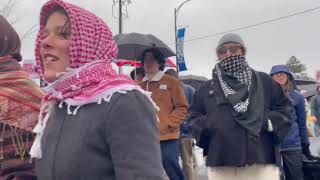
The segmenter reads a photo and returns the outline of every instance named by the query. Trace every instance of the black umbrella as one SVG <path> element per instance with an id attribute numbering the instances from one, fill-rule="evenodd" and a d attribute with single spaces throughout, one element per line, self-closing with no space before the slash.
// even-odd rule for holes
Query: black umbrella
<path id="1" fill-rule="evenodd" d="M 147 49 L 151 48 L 155 48 L 159 49 L 166 59 L 167 58 L 173 56 L 175 56 L 175 53 L 163 42 L 162 41 L 151 34 L 129 33 L 127 34 L 119 34 L 114 37 L 115 40 L 118 46 L 118 54 L 117 59 L 138 60 L 140 60 L 142 53 Z"/>

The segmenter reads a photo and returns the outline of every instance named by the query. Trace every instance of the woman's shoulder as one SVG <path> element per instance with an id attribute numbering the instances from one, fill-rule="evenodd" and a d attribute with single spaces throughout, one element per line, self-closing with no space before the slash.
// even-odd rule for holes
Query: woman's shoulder
<path id="1" fill-rule="evenodd" d="M 154 119 L 155 122 L 156 120 L 156 108 L 151 101 L 151 98 L 146 97 L 149 96 L 138 90 L 133 90 L 125 93 L 115 93 L 111 99 L 110 100 L 108 107 L 109 107 L 107 111 L 106 118 L 107 122 L 113 123 L 114 122 L 110 122 L 114 120 L 125 122 L 126 121 L 130 121 L 135 118 L 135 121 L 143 121 L 143 119 Z M 104 103 L 108 105 L 108 102 Z"/>
<path id="2" fill-rule="evenodd" d="M 114 93 L 111 98 L 109 102 L 112 108 L 112 109 L 119 108 L 125 109 L 130 108 L 134 108 L 138 109 L 140 108 L 144 108 L 147 106 L 151 106 L 152 108 L 152 104 L 150 100 L 151 98 L 146 97 L 149 95 L 143 93 L 147 93 L 148 92 L 143 92 L 143 90 L 130 90 L 132 91 L 120 92 Z"/>
<path id="3" fill-rule="evenodd" d="M 290 95 L 295 101 L 299 101 L 300 103 L 300 101 L 304 103 L 305 102 L 305 98 L 304 97 L 298 90 L 292 90 L 290 94 Z"/>

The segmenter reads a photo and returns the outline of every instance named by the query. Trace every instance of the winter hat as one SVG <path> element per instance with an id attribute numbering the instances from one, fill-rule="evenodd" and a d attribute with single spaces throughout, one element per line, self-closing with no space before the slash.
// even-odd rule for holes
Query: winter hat
<path id="1" fill-rule="evenodd" d="M 274 65 L 271 70 L 270 73 L 271 76 L 274 74 L 282 72 L 287 73 L 289 75 L 293 76 L 293 74 L 289 67 L 286 65 Z"/>
<path id="2" fill-rule="evenodd" d="M 218 45 L 216 49 L 217 52 L 218 50 L 223 44 L 228 43 L 233 43 L 240 44 L 244 49 L 244 54 L 246 53 L 246 49 L 243 39 L 237 34 L 231 33 L 227 33 L 229 34 L 226 34 L 219 40 Z"/>

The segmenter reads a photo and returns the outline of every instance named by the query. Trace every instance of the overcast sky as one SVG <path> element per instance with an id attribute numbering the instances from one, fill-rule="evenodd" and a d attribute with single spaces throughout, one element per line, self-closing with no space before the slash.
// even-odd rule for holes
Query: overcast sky
<path id="1" fill-rule="evenodd" d="M 243 30 L 237 31 L 243 38 L 247 47 L 247 58 L 251 66 L 258 70 L 268 72 L 273 64 L 283 64 L 293 55 L 307 65 L 309 75 L 315 77 L 315 71 L 320 68 L 320 62 L 318 53 L 320 52 L 320 9 L 308 13 L 255 27 Z M 178 21 L 178 26 L 187 26 L 186 36 L 186 40 L 254 24 L 264 21 L 284 16 L 320 6 L 320 0 L 192 0 L 184 5 L 179 14 Z M 134 32 L 147 33 L 153 34 L 165 42 L 171 47 L 174 48 L 174 24 L 173 9 L 179 5 L 184 0 L 131 0 L 132 2 L 128 7 L 129 18 L 124 20 L 124 33 Z M 221 36 L 216 36 L 203 39 L 187 42 L 184 48 L 186 63 L 189 70 L 181 74 L 194 74 L 209 77 L 216 61 L 215 49 L 218 41 Z M 9 19 L 13 20 L 18 18 L 18 22 L 14 26 L 21 35 L 38 22 L 40 8 L 47 0 L 19 0 L 13 11 Z M 118 23 L 112 14 L 112 8 L 113 0 L 66 0 L 69 2 L 76 4 L 93 12 L 105 20 L 115 34 L 118 32 Z M 24 39 L 22 53 L 25 58 L 33 59 L 34 55 L 35 33 Z M 0 5 L 2 5 L 8 0 L 1 0 Z"/>

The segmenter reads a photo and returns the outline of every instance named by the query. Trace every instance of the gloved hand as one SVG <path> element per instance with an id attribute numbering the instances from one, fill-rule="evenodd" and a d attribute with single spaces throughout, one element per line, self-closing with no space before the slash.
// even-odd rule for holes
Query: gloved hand
<path id="1" fill-rule="evenodd" d="M 309 148 L 310 144 L 304 143 L 302 143 L 302 151 L 304 155 L 309 159 L 307 160 L 315 160 L 320 161 L 320 157 L 317 157 L 312 155 L 310 150 Z"/>

